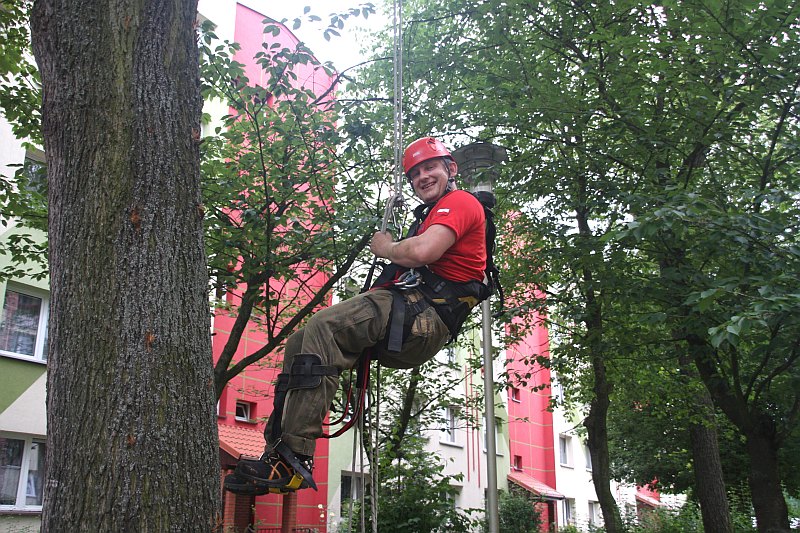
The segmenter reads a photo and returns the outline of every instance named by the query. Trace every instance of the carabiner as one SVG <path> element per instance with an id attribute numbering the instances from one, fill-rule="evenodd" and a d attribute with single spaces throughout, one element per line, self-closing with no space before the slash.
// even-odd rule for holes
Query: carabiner
<path id="1" fill-rule="evenodd" d="M 394 282 L 395 286 L 396 286 L 402 290 L 406 290 L 414 288 L 420 285 L 421 281 L 421 275 L 412 268 L 403 274 Z"/>

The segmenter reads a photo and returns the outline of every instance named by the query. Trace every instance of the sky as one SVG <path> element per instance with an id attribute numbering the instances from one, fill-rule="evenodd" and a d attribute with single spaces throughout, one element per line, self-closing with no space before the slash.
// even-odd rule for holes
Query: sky
<path id="1" fill-rule="evenodd" d="M 345 25 L 339 37 L 332 36 L 330 41 L 325 41 L 323 33 L 329 22 L 331 13 L 342 13 L 367 1 L 371 1 L 379 12 L 381 8 L 381 0 L 302 0 L 298 2 L 290 0 L 277 1 L 271 0 L 240 0 L 241 3 L 276 20 L 289 19 L 285 24 L 300 40 L 305 42 L 320 62 L 332 62 L 336 70 L 340 72 L 362 61 L 366 55 L 361 52 L 361 45 L 367 41 L 366 33 L 380 28 L 390 19 L 380 13 L 370 15 L 368 19 L 351 17 L 344 21 Z M 315 14 L 323 19 L 317 22 L 308 22 L 304 10 L 306 6 L 310 7 L 310 14 Z M 292 29 L 294 18 L 301 18 L 303 22 L 297 30 Z"/>

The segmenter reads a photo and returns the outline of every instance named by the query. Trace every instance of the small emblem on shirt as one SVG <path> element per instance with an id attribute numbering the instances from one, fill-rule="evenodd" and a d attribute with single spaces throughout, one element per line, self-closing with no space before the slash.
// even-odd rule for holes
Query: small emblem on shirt
<path id="1" fill-rule="evenodd" d="M 450 210 L 449 208 L 441 208 L 437 210 L 437 214 L 449 214 Z"/>

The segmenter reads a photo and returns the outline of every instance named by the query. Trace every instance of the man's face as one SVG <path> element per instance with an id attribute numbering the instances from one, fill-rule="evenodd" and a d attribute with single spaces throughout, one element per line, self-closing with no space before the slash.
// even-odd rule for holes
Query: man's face
<path id="1" fill-rule="evenodd" d="M 414 191 L 423 203 L 429 203 L 434 202 L 444 195 L 448 182 L 448 166 L 452 176 L 456 172 L 455 163 L 449 162 L 442 158 L 436 158 L 421 162 L 410 170 L 409 175 Z"/>

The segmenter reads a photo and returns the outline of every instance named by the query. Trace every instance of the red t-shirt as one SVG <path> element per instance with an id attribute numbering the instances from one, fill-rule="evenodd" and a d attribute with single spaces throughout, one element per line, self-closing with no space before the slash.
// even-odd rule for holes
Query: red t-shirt
<path id="1" fill-rule="evenodd" d="M 474 280 L 483 281 L 486 262 L 485 217 L 482 205 L 471 193 L 461 190 L 455 190 L 445 195 L 436 203 L 416 234 L 424 233 L 426 229 L 435 224 L 445 225 L 456 233 L 456 241 L 438 260 L 426 266 L 434 273 L 446 279 L 462 282 Z"/>

